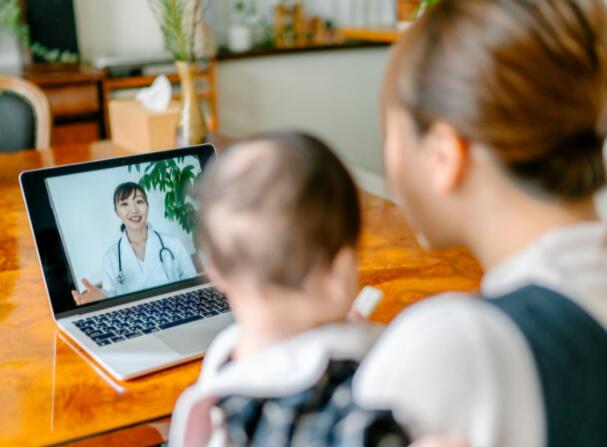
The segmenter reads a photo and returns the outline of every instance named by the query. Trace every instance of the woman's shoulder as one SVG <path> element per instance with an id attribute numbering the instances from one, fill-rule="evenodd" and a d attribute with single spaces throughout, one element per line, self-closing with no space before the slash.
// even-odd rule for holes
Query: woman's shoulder
<path id="1" fill-rule="evenodd" d="M 487 300 L 475 295 L 463 293 L 446 293 L 423 300 L 409 307 L 398 315 L 389 325 L 384 338 L 404 332 L 414 332 L 419 335 L 426 333 L 438 332 L 443 333 L 452 329 L 456 329 L 484 321 L 497 319 L 504 321 L 505 317 L 493 306 Z"/>
<path id="2" fill-rule="evenodd" d="M 394 338 L 401 339 L 405 336 L 407 340 L 414 336 L 421 343 L 442 345 L 446 340 L 466 346 L 477 345 L 483 341 L 496 339 L 498 343 L 502 341 L 508 342 L 520 335 L 518 328 L 511 319 L 489 300 L 476 295 L 463 293 L 447 293 L 424 300 L 410 307 L 401 313 L 388 327 L 380 341 L 382 343 Z"/>
<path id="3" fill-rule="evenodd" d="M 424 300 L 402 312 L 388 327 L 363 364 L 356 380 L 363 390 L 372 390 L 376 388 L 373 384 L 389 382 L 393 377 L 395 385 L 402 382 L 402 375 L 416 377 L 418 373 L 423 376 L 424 371 L 450 371 L 468 379 L 474 376 L 480 371 L 491 373 L 496 365 L 513 356 L 529 360 L 530 356 L 524 338 L 514 323 L 503 313 L 484 299 L 469 294 L 449 293 Z"/>
<path id="4" fill-rule="evenodd" d="M 449 293 L 426 299 L 406 309 L 391 322 L 373 350 L 372 355 L 383 356 L 392 356 L 398 353 L 412 357 L 427 356 L 435 354 L 441 355 L 448 350 L 457 351 L 463 357 L 473 355 L 493 337 L 511 339 L 510 334 L 518 331 L 510 320 L 496 308 L 482 298 L 462 293 Z"/>
<path id="5" fill-rule="evenodd" d="M 474 432 L 472 445 L 495 445 L 508 427 L 527 427 L 520 436 L 539 439 L 542 413 L 540 388 L 532 355 L 523 335 L 508 317 L 488 301 L 466 294 L 447 294 L 428 299 L 407 309 L 392 322 L 356 374 L 353 385 L 357 402 L 364 407 L 392 409 L 397 420 L 409 427 L 416 436 L 445 432 L 466 435 Z M 508 437 L 514 436 L 522 430 L 517 428 L 516 432 L 508 433 Z M 516 443 L 512 445 L 539 445 Z"/>
<path id="6" fill-rule="evenodd" d="M 495 306 L 483 299 L 465 294 L 447 294 L 425 300 L 401 313 L 390 325 L 360 368 L 354 379 L 354 392 L 358 403 L 366 407 L 393 409 L 396 419 L 410 427 L 416 435 L 446 432 L 462 434 L 473 433 L 478 435 L 471 445 L 495 445 L 505 426 L 526 426 L 527 422 L 541 420 L 541 395 L 533 358 L 525 339 L 513 322 Z M 540 436 L 528 426 L 532 438 Z M 495 430 L 486 430 L 487 425 Z"/>

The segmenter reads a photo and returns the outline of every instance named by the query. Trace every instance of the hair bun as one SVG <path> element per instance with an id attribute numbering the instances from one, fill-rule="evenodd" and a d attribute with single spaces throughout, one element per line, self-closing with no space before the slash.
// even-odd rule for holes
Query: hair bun
<path id="1" fill-rule="evenodd" d="M 596 132 L 599 137 L 603 140 L 607 139 L 607 102 L 603 108 L 603 112 L 600 114 L 599 119 L 597 126 Z"/>
<path id="2" fill-rule="evenodd" d="M 575 133 L 563 139 L 551 152 L 552 155 L 558 156 L 562 153 L 567 154 L 572 154 L 577 157 L 580 152 L 585 151 L 593 152 L 596 151 L 601 151 L 603 146 L 604 136 L 601 136 L 597 130 L 588 128 Z"/>
<path id="3" fill-rule="evenodd" d="M 606 172 L 603 154 L 604 139 L 593 129 L 586 129 L 565 138 L 553 149 L 547 152 L 543 157 L 529 161 L 512 164 L 508 167 L 517 175 L 529 184 L 542 191 L 550 191 L 560 197 L 568 199 L 574 199 L 591 195 L 604 186 L 606 179 Z"/>

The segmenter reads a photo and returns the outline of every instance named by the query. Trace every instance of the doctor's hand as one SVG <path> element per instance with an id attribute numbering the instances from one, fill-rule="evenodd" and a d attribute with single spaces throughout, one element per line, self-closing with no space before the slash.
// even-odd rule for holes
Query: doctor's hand
<path id="1" fill-rule="evenodd" d="M 72 290 L 72 295 L 76 304 L 81 305 L 90 303 L 98 301 L 107 297 L 102 290 L 92 284 L 88 279 L 84 278 L 82 281 L 83 285 L 86 287 L 86 291 L 81 294 L 76 290 Z"/>

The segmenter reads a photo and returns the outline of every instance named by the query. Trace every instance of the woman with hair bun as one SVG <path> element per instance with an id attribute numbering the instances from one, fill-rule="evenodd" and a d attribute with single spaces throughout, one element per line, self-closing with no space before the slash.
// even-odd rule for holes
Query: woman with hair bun
<path id="1" fill-rule="evenodd" d="M 383 102 L 386 171 L 391 189 L 423 245 L 440 249 L 462 244 L 470 248 L 486 270 L 479 296 L 450 293 L 412 306 L 393 322 L 361 368 L 354 384 L 361 404 L 392 407 L 398 420 L 416 437 L 438 432 L 463 437 L 473 446 L 607 446 L 607 226 L 598 219 L 592 196 L 604 185 L 606 176 L 602 150 L 607 131 L 607 12 L 604 0 L 441 0 L 403 38 L 395 49 L 384 85 Z"/>

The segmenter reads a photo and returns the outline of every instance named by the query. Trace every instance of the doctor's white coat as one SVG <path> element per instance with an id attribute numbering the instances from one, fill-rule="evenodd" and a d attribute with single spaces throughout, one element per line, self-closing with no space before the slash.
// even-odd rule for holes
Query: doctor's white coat
<path id="1" fill-rule="evenodd" d="M 160 253 L 162 247 L 160 239 L 150 225 L 145 250 L 145 259 L 142 261 L 137 258 L 132 246 L 129 242 L 126 233 L 122 233 L 121 238 L 108 249 L 103 259 L 103 290 L 108 297 L 116 296 L 159 286 L 186 279 L 195 277 L 197 273 L 193 264 L 191 257 L 179 239 L 167 234 L 160 233 L 164 246 L 172 252 L 175 259 L 165 250 L 162 256 L 163 261 L 161 264 Z M 119 246 L 125 281 L 123 285 L 118 282 L 119 268 L 118 252 Z"/>

